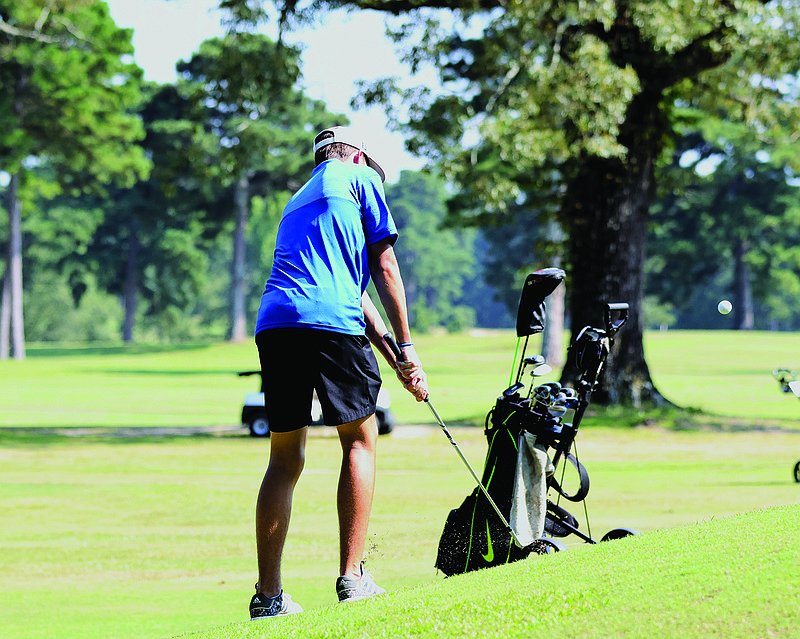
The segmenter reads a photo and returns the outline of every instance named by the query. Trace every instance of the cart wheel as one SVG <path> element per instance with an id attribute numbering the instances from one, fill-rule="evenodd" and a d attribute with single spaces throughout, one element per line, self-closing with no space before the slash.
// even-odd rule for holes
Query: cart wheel
<path id="1" fill-rule="evenodd" d="M 393 430 L 395 425 L 395 418 L 391 411 L 378 409 L 376 412 L 376 418 L 378 422 L 378 431 L 380 435 L 390 434 Z"/>
<path id="2" fill-rule="evenodd" d="M 800 483 L 800 461 L 798 461 L 795 466 L 794 469 L 794 478 L 795 482 Z"/>
<path id="3" fill-rule="evenodd" d="M 528 548 L 529 554 L 536 554 L 541 555 L 546 554 L 550 554 L 567 550 L 566 544 L 556 539 L 546 537 L 542 537 L 535 540 Z"/>
<path id="4" fill-rule="evenodd" d="M 269 424 L 267 418 L 263 416 L 259 416 L 252 420 L 249 425 L 249 430 L 252 437 L 269 437 L 270 433 Z"/>
<path id="5" fill-rule="evenodd" d="M 625 527 L 626 528 L 617 528 L 612 530 L 607 533 L 602 537 L 601 542 L 610 541 L 624 538 L 626 537 L 640 535 L 638 531 L 634 529 Z"/>

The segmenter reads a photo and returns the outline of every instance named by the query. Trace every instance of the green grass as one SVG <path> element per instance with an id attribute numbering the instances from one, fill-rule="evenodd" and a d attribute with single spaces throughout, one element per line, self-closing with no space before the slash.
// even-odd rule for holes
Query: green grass
<path id="1" fill-rule="evenodd" d="M 236 372 L 258 369 L 258 359 L 253 343 L 234 344 L 174 346 L 64 347 L 30 347 L 25 362 L 2 362 L 0 366 L 0 384 L 5 400 L 0 411 L 0 426 L 64 427 L 213 426 L 236 423 L 240 417 L 241 403 L 246 393 L 257 389 L 255 378 L 239 378 Z"/>
<path id="2" fill-rule="evenodd" d="M 594 537 L 618 526 L 633 526 L 645 535 L 603 546 L 572 544 L 567 552 L 445 581 L 432 567 L 445 517 L 472 489 L 471 478 L 437 428 L 403 428 L 380 440 L 379 475 L 367 554 L 368 567 L 391 592 L 389 598 L 346 607 L 332 605 L 337 568 L 335 494 L 340 448 L 330 428 L 312 431 L 305 472 L 298 487 L 284 570 L 285 587 L 309 612 L 268 626 L 242 623 L 256 576 L 253 519 L 255 495 L 268 457 L 268 441 L 250 439 L 242 428 L 192 436 L 159 436 L 155 430 L 133 436 L 118 426 L 235 426 L 244 394 L 256 389 L 256 381 L 235 374 L 258 366 L 252 343 L 184 346 L 32 347 L 25 362 L 0 362 L 0 427 L 0 458 L 0 637 L 153 639 L 185 635 L 207 639 L 259 636 L 349 637 L 370 636 L 637 637 L 641 636 L 726 637 L 791 636 L 797 626 L 799 490 L 790 473 L 800 455 L 799 400 L 779 392 L 770 372 L 781 365 L 800 370 L 800 335 L 781 333 L 672 332 L 646 334 L 645 349 L 657 387 L 673 402 L 700 410 L 647 412 L 614 409 L 590 411 L 577 440 L 593 485 L 586 502 Z M 434 402 L 472 464 L 480 468 L 486 448 L 481 430 L 455 424 L 478 424 L 508 382 L 516 340 L 511 332 L 415 337 L 429 374 Z M 432 425 L 430 414 L 387 377 L 400 423 Z M 582 504 L 569 509 L 582 519 Z"/>
<path id="3" fill-rule="evenodd" d="M 458 505 L 472 488 L 470 477 L 440 431 L 409 428 L 380 440 L 378 484 L 367 553 L 368 567 L 393 594 L 385 603 L 347 609 L 334 606 L 333 583 L 337 573 L 335 483 L 339 462 L 339 442 L 324 429 L 315 430 L 309 444 L 306 471 L 298 486 L 283 578 L 287 590 L 313 614 L 282 624 L 279 636 L 291 636 L 289 628 L 297 623 L 297 636 L 366 636 L 377 627 L 388 636 L 442 636 L 449 619 L 465 634 L 495 636 L 508 614 L 510 636 L 522 636 L 534 626 L 537 636 L 600 636 L 624 610 L 633 630 L 677 626 L 684 637 L 715 635 L 695 628 L 698 613 L 684 610 L 685 605 L 718 606 L 715 619 L 781 631 L 778 615 L 787 609 L 786 597 L 796 596 L 797 534 L 800 517 L 797 508 L 741 519 L 724 530 L 711 527 L 722 517 L 766 507 L 798 504 L 798 490 L 790 471 L 800 452 L 800 436 L 792 432 L 670 432 L 657 429 L 586 428 L 579 436 L 581 459 L 589 470 L 593 486 L 586 501 L 595 538 L 617 525 L 632 526 L 647 534 L 623 551 L 572 544 L 565 555 L 506 570 L 446 581 L 433 568 L 437 543 L 447 512 Z M 8 638 L 159 638 L 195 633 L 204 638 L 252 636 L 257 628 L 235 625 L 244 618 L 255 577 L 252 507 L 267 455 L 266 442 L 238 434 L 186 437 L 74 437 L 32 434 L 24 429 L 0 429 L 0 508 L 4 514 L 0 543 L 0 627 Z M 480 466 L 486 443 L 478 429 L 454 428 L 454 434 L 471 462 Z M 767 593 L 774 605 L 760 618 L 753 607 L 742 622 L 742 600 L 755 605 Z M 575 620 L 598 633 L 557 635 Z M 513 584 L 526 584 L 517 600 L 508 591 Z M 653 582 L 644 600 L 638 588 Z M 715 595 L 721 584 L 729 584 L 724 596 Z M 662 600 L 644 617 L 654 598 Z"/>
<path id="4" fill-rule="evenodd" d="M 714 637 L 737 638 L 795 636 L 798 621 L 796 567 L 800 561 L 800 546 L 789 541 L 795 535 L 800 508 L 795 506 L 740 515 L 581 549 L 575 552 L 532 558 L 523 562 L 405 590 L 385 598 L 348 606 L 330 606 L 295 617 L 232 625 L 211 631 L 181 635 L 198 639 L 236 639 L 254 637 L 315 638 L 429 637 L 458 639 L 469 636 L 493 638 L 588 638 Z"/>
<path id="5" fill-rule="evenodd" d="M 800 412 L 800 403 L 794 395 L 781 393 L 771 374 L 774 369 L 784 367 L 800 372 L 800 333 L 720 331 L 676 331 L 672 332 L 648 332 L 645 338 L 645 352 L 656 387 L 669 399 L 680 406 L 697 408 L 712 414 L 741 419 L 764 419 L 795 420 Z"/>
<path id="6" fill-rule="evenodd" d="M 0 426 L 27 427 L 132 427 L 230 426 L 238 423 L 244 395 L 258 388 L 256 377 L 240 378 L 235 373 L 259 367 L 254 345 L 248 342 L 237 344 L 162 346 L 74 347 L 31 346 L 26 362 L 0 362 Z M 800 403 L 792 396 L 781 393 L 771 375 L 772 369 L 784 366 L 800 371 L 800 334 L 711 331 L 647 332 L 645 349 L 653 380 L 666 397 L 680 406 L 701 409 L 710 414 L 742 420 L 741 426 L 791 424 L 797 419 Z M 415 338 L 428 373 L 434 404 L 447 423 L 480 424 L 499 393 L 508 385 L 517 340 L 511 330 L 453 335 L 422 335 Z M 433 423 L 430 414 L 393 381 L 391 373 L 384 366 L 384 378 L 393 398 L 393 409 L 400 423 Z M 607 424 L 617 419 L 644 421 L 650 416 L 627 412 L 623 417 L 611 411 Z M 537 351 L 537 338 L 532 338 L 528 353 Z M 557 379 L 555 372 L 544 380 Z"/>

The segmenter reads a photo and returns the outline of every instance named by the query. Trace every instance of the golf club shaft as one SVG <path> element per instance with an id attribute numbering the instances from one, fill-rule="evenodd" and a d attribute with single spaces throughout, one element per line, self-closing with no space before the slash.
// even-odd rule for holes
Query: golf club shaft
<path id="1" fill-rule="evenodd" d="M 480 478 L 461 450 L 449 431 L 446 425 L 430 400 L 429 396 L 424 399 L 434 418 L 469 471 L 484 495 L 493 508 L 516 545 L 521 548 L 524 547 L 518 538 L 515 532 L 483 484 Z M 402 360 L 402 354 L 392 335 L 388 333 L 383 336 L 398 360 Z"/>

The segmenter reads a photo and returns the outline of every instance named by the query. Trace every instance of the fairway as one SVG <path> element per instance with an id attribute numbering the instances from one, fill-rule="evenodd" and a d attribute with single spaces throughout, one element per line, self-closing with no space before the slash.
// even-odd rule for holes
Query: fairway
<path id="1" fill-rule="evenodd" d="M 671 401 L 681 406 L 699 409 L 713 414 L 742 419 L 800 419 L 800 402 L 794 395 L 781 393 L 771 374 L 774 369 L 785 367 L 800 373 L 800 333 L 788 333 L 724 331 L 647 332 L 645 339 L 645 352 L 656 387 Z"/>
<path id="2" fill-rule="evenodd" d="M 31 347 L 26 361 L 0 363 L 0 427 L 231 427 L 239 423 L 244 395 L 259 388 L 255 377 L 238 377 L 237 372 L 258 369 L 258 359 L 254 344 L 248 342 L 236 344 L 142 345 L 98 347 Z M 771 374 L 774 368 L 787 367 L 800 372 L 800 334 L 716 331 L 667 331 L 646 333 L 644 348 L 655 386 L 673 403 L 742 421 L 741 427 L 775 426 L 777 422 L 795 423 L 800 415 L 800 400 L 780 392 Z M 480 425 L 497 396 L 509 385 L 517 341 L 513 331 L 480 331 L 472 333 L 415 336 L 428 375 L 433 402 L 446 422 Z M 396 383 L 385 364 L 382 369 L 398 423 L 433 424 L 432 416 Z M 536 352 L 539 336 L 533 336 L 528 352 Z M 558 379 L 557 370 L 542 381 Z"/>
<path id="3" fill-rule="evenodd" d="M 257 367 L 253 344 L 212 345 L 32 348 L 28 360 L 0 365 L 0 507 L 4 516 L 0 541 L 0 635 L 12 639 L 76 638 L 158 639 L 186 635 L 207 639 L 261 635 L 244 621 L 255 578 L 254 500 L 268 457 L 269 441 L 250 438 L 238 424 L 243 394 L 255 390 L 253 380 L 235 373 Z M 766 508 L 796 506 L 770 514 L 771 529 L 748 531 L 751 548 L 733 544 L 738 553 L 772 557 L 766 564 L 736 557 L 741 570 L 715 610 L 722 619 L 739 616 L 737 600 L 760 601 L 765 567 L 788 548 L 795 548 L 786 570 L 796 569 L 799 485 L 792 480 L 792 468 L 800 456 L 800 401 L 779 391 L 770 371 L 781 366 L 800 369 L 800 336 L 776 333 L 668 332 L 647 334 L 645 348 L 655 383 L 672 402 L 704 411 L 665 413 L 663 424 L 645 412 L 589 409 L 576 442 L 592 483 L 586 502 L 594 538 L 617 526 L 630 526 L 643 532 L 642 554 L 680 542 L 687 556 L 708 558 L 680 573 L 666 571 L 660 586 L 669 596 L 652 608 L 657 618 L 606 591 L 603 577 L 587 592 L 580 577 L 594 566 L 612 565 L 613 551 L 575 542 L 552 566 L 598 557 L 568 573 L 548 577 L 553 596 L 516 602 L 545 608 L 535 622 L 536 636 L 622 636 L 613 624 L 616 618 L 682 636 L 749 636 L 736 623 L 717 633 L 681 611 L 712 595 L 673 596 L 685 578 L 696 589 L 725 575 L 726 541 L 714 527 L 721 518 Z M 531 636 L 531 616 L 508 625 L 515 613 L 496 606 L 496 594 L 520 579 L 536 580 L 535 563 L 489 571 L 484 576 L 447 581 L 432 567 L 445 518 L 473 488 L 471 478 L 424 406 L 413 401 L 384 371 L 400 427 L 379 441 L 379 473 L 366 564 L 402 610 L 416 610 L 415 593 L 422 592 L 436 607 L 418 615 L 409 634 L 421 636 Z M 312 614 L 291 634 L 286 620 L 281 636 L 340 636 L 372 636 L 370 628 L 333 605 L 338 560 L 335 493 L 341 447 L 331 428 L 312 429 L 305 472 L 298 487 L 283 573 L 286 590 Z M 516 341 L 511 331 L 421 336 L 416 339 L 429 375 L 434 403 L 472 464 L 480 469 L 487 446 L 479 423 L 508 383 Z M 787 637 L 785 604 L 780 599 L 768 616 L 749 609 L 747 624 Z M 641 557 L 623 569 L 642 582 L 622 596 L 628 597 L 647 580 L 648 563 Z M 402 635 L 405 631 L 391 604 L 377 610 L 378 620 Z M 579 620 L 584 632 L 570 635 L 568 620 Z M 458 619 L 453 635 L 445 627 L 444 618 Z M 569 508 L 583 522 L 583 503 Z M 798 573 L 785 578 L 796 589 Z M 463 583 L 464 591 L 449 590 L 450 584 Z M 755 585 L 747 589 L 749 570 Z"/>
<path id="4" fill-rule="evenodd" d="M 266 442 L 238 434 L 190 437 L 84 437 L 32 436 L 19 429 L 0 431 L 0 505 L 4 514 L 0 561 L 0 624 L 5 638 L 161 638 L 226 626 L 245 619 L 255 574 L 252 524 L 254 499 L 266 459 Z M 796 504 L 799 496 L 790 468 L 800 456 L 800 435 L 789 432 L 746 432 L 731 434 L 665 431 L 658 429 L 583 429 L 579 435 L 579 451 L 593 483 L 587 502 L 594 536 L 624 524 L 648 533 L 770 506 Z M 443 581 L 433 567 L 438 538 L 447 514 L 471 491 L 471 479 L 441 433 L 437 429 L 408 427 L 380 440 L 377 492 L 368 545 L 367 566 L 392 593 Z M 335 480 L 339 462 L 338 440 L 322 428 L 311 436 L 305 473 L 298 487 L 284 571 L 285 588 L 308 610 L 323 609 L 335 602 L 336 550 Z M 486 445 L 479 429 L 454 428 L 454 435 L 473 464 L 480 466 Z M 587 546 L 578 543 L 567 552 L 583 551 Z M 770 546 L 796 542 L 769 539 Z"/>

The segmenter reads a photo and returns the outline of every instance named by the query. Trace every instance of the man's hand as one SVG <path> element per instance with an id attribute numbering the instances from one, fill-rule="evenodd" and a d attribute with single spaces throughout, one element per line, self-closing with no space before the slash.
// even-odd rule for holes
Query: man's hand
<path id="1" fill-rule="evenodd" d="M 396 371 L 399 379 L 407 390 L 416 398 L 418 402 L 423 401 L 427 398 L 428 394 L 427 376 L 423 369 L 418 356 L 413 346 L 406 346 L 401 348 L 402 359 L 398 358 L 396 365 Z"/>

